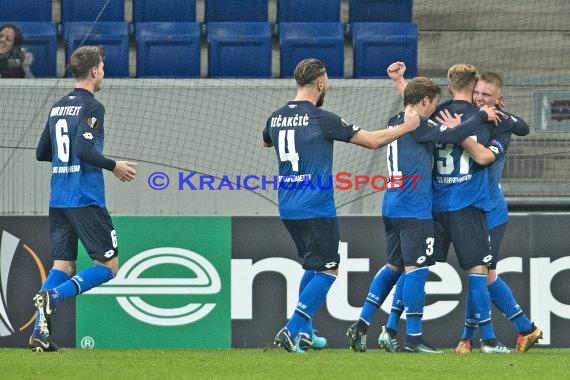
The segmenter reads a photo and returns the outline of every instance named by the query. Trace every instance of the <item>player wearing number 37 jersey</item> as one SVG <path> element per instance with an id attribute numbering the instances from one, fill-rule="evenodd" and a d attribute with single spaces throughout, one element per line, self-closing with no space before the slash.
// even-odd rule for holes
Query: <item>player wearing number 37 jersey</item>
<path id="1" fill-rule="evenodd" d="M 432 183 L 431 178 L 433 145 L 439 143 L 458 143 L 481 128 L 488 128 L 484 123 L 488 119 L 493 120 L 496 116 L 494 110 L 486 107 L 455 128 L 450 128 L 428 119 L 437 107 L 441 91 L 438 85 L 428 78 L 419 77 L 409 81 L 404 91 L 404 105 L 406 111 L 414 110 L 420 115 L 421 123 L 417 129 L 390 143 L 387 149 L 387 161 L 391 183 L 385 191 L 382 209 L 386 240 L 387 264 L 379 270 L 371 284 L 359 318 L 347 331 L 351 348 L 356 351 L 364 351 L 366 347 L 366 333 L 375 313 L 403 273 L 403 302 L 406 308 L 407 317 L 405 350 L 413 352 L 442 353 L 425 342 L 422 336 L 422 320 L 425 297 L 424 289 L 433 250 L 434 238 L 432 215 Z M 379 343 L 390 352 L 399 351 L 400 347 L 395 338 L 395 332 L 384 331 L 386 340 Z M 403 112 L 390 119 L 389 125 L 397 125 L 402 120 Z"/>
<path id="2" fill-rule="evenodd" d="M 36 158 L 41 161 L 52 161 L 51 191 L 49 213 L 51 256 L 55 262 L 41 289 L 33 299 L 38 310 L 33 333 L 29 340 L 29 346 L 34 351 L 54 351 L 58 349 L 52 338 L 51 318 L 57 305 L 66 298 L 74 297 L 112 279 L 118 270 L 118 247 L 115 230 L 106 207 L 102 169 L 112 171 L 122 182 L 134 180 L 135 176 L 134 163 L 126 161 L 116 161 L 103 156 L 104 126 L 104 106 L 94 98 L 94 93 L 100 89 L 104 76 L 104 53 L 102 47 L 84 46 L 76 50 L 70 58 L 70 69 L 75 79 L 75 88 L 53 105 L 49 113 L 47 122 L 36 150 Z M 82 270 L 76 274 L 75 265 L 78 253 L 78 238 L 83 243 L 90 257 L 96 265 Z"/>

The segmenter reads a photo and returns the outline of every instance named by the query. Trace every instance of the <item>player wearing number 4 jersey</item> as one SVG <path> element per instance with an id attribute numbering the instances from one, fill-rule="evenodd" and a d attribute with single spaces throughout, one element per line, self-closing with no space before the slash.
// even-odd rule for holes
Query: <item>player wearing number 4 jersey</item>
<path id="1" fill-rule="evenodd" d="M 75 80 L 75 89 L 55 103 L 49 114 L 47 122 L 37 147 L 36 156 L 39 161 L 52 161 L 51 193 L 49 211 L 51 256 L 54 261 L 52 269 L 33 300 L 37 309 L 36 320 L 33 333 L 29 340 L 29 347 L 34 351 L 57 351 L 51 327 L 51 318 L 57 305 L 66 298 L 74 297 L 112 279 L 118 270 L 118 248 L 115 231 L 106 207 L 102 169 L 109 170 L 123 182 L 134 180 L 136 173 L 133 162 L 112 160 L 103 156 L 104 124 L 104 106 L 94 98 L 94 93 L 100 89 L 104 75 L 104 53 L 102 47 L 85 46 L 75 50 L 70 59 L 70 68 Z M 79 238 L 96 265 L 74 274 L 78 251 Z"/>
<path id="2" fill-rule="evenodd" d="M 393 128 L 369 132 L 347 123 L 335 114 L 321 109 L 328 85 L 328 78 L 324 64 L 316 59 L 305 59 L 298 64 L 294 74 L 297 85 L 297 95 L 294 99 L 271 114 L 263 131 L 263 140 L 266 147 L 274 146 L 279 168 L 280 184 L 278 192 L 280 217 L 296 245 L 299 257 L 303 260 L 304 271 L 299 288 L 299 300 L 292 316 L 284 328 L 280 330 L 274 340 L 274 344 L 290 352 L 303 353 L 309 348 L 322 348 L 326 346 L 326 339 L 315 335 L 312 325 L 312 319 L 325 300 L 328 292 L 336 278 L 340 259 L 338 251 L 340 236 L 336 216 L 332 182 L 333 145 L 335 141 L 349 142 L 369 148 L 378 148 L 419 127 L 419 118 L 416 112 L 410 111 L 405 113 L 400 125 Z"/>
<path id="3" fill-rule="evenodd" d="M 487 128 L 485 122 L 497 118 L 494 108 L 484 107 L 456 128 L 450 129 L 429 119 L 439 102 L 441 90 L 431 79 L 419 77 L 410 81 L 404 89 L 404 105 L 406 111 L 415 110 L 421 117 L 421 123 L 419 128 L 389 144 L 387 151 L 387 160 L 391 184 L 385 192 L 382 210 L 386 239 L 387 264 L 379 270 L 372 282 L 363 306 L 359 320 L 350 326 L 347 332 L 351 348 L 355 351 L 362 352 L 366 350 L 366 333 L 375 313 L 403 272 L 403 301 L 406 308 L 407 322 L 407 331 L 404 350 L 408 352 L 435 353 L 443 353 L 432 347 L 424 341 L 422 331 L 422 321 L 425 298 L 424 288 L 433 251 L 434 237 L 432 214 L 432 187 L 431 178 L 433 145 L 441 143 L 458 143 L 481 128 Z M 395 338 L 385 348 L 391 352 L 401 350 Z M 390 119 L 389 125 L 397 125 L 402 118 L 403 112 Z"/>

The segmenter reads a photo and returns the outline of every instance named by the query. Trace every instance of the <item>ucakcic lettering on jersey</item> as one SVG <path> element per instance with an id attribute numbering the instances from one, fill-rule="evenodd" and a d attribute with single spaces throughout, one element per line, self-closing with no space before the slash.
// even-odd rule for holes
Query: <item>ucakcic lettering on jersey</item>
<path id="1" fill-rule="evenodd" d="M 288 116 L 284 117 L 281 115 L 276 116 L 271 118 L 270 127 L 288 127 L 305 126 L 309 126 L 309 115 L 307 114 L 301 115 L 295 114 L 295 116 Z"/>

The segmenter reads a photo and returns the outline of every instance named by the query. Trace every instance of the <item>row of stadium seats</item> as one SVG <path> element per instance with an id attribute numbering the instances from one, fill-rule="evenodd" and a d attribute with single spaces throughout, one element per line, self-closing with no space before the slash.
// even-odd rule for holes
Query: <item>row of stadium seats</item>
<path id="1" fill-rule="evenodd" d="M 272 78 L 272 25 L 267 22 L 225 22 L 204 24 L 204 34 L 199 23 L 150 22 L 146 23 L 136 23 L 135 34 L 137 77 L 200 78 L 202 35 L 207 43 L 208 77 L 243 78 Z M 385 68 L 393 61 L 400 60 L 407 62 L 407 74 L 414 76 L 417 70 L 417 28 L 415 23 L 354 23 L 351 28 L 354 69 L 353 78 L 386 78 Z M 343 23 L 281 23 L 278 27 L 278 37 L 280 53 L 280 78 L 292 77 L 295 65 L 303 58 L 312 57 L 321 59 L 325 64 L 330 77 L 344 78 L 344 50 L 345 36 Z M 104 45 L 107 64 L 105 68 L 107 77 L 129 77 L 129 28 L 127 22 L 71 22 L 63 24 L 63 37 L 65 48 L 66 63 L 71 53 L 81 45 Z M 34 59 L 31 69 L 36 77 L 56 77 L 57 32 L 55 23 L 18 22 L 24 36 L 24 47 L 33 53 Z"/>
<path id="2" fill-rule="evenodd" d="M 196 22 L 196 0 L 133 0 L 133 23 L 144 22 Z M 340 10 L 341 0 L 277 0 L 277 22 L 340 22 Z M 358 22 L 410 22 L 412 18 L 412 0 L 348 0 L 349 8 L 349 23 Z M 268 0 L 204 0 L 205 12 L 205 22 L 234 22 L 243 21 L 268 22 Z M 61 0 L 61 22 L 97 21 L 125 21 L 125 0 Z M 52 21 L 52 0 L 36 0 L 32 1 L 14 0 L 0 0 L 0 7 L 3 19 L 18 21 Z"/>

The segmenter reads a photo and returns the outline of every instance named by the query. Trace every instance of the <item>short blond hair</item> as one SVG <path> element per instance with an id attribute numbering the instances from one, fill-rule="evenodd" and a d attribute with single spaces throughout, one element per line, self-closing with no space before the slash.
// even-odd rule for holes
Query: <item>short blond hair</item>
<path id="1" fill-rule="evenodd" d="M 480 75 L 479 70 L 474 66 L 470 64 L 465 64 L 461 63 L 459 64 L 455 64 L 449 68 L 447 76 L 449 83 L 454 90 L 461 90 L 465 89 L 470 86 L 474 86 Z"/>
<path id="2" fill-rule="evenodd" d="M 480 75 L 480 76 L 479 80 L 489 84 L 493 85 L 498 89 L 499 95 L 502 95 L 503 91 L 503 87 L 504 83 L 501 76 L 498 73 L 494 72 L 485 72 Z"/>

